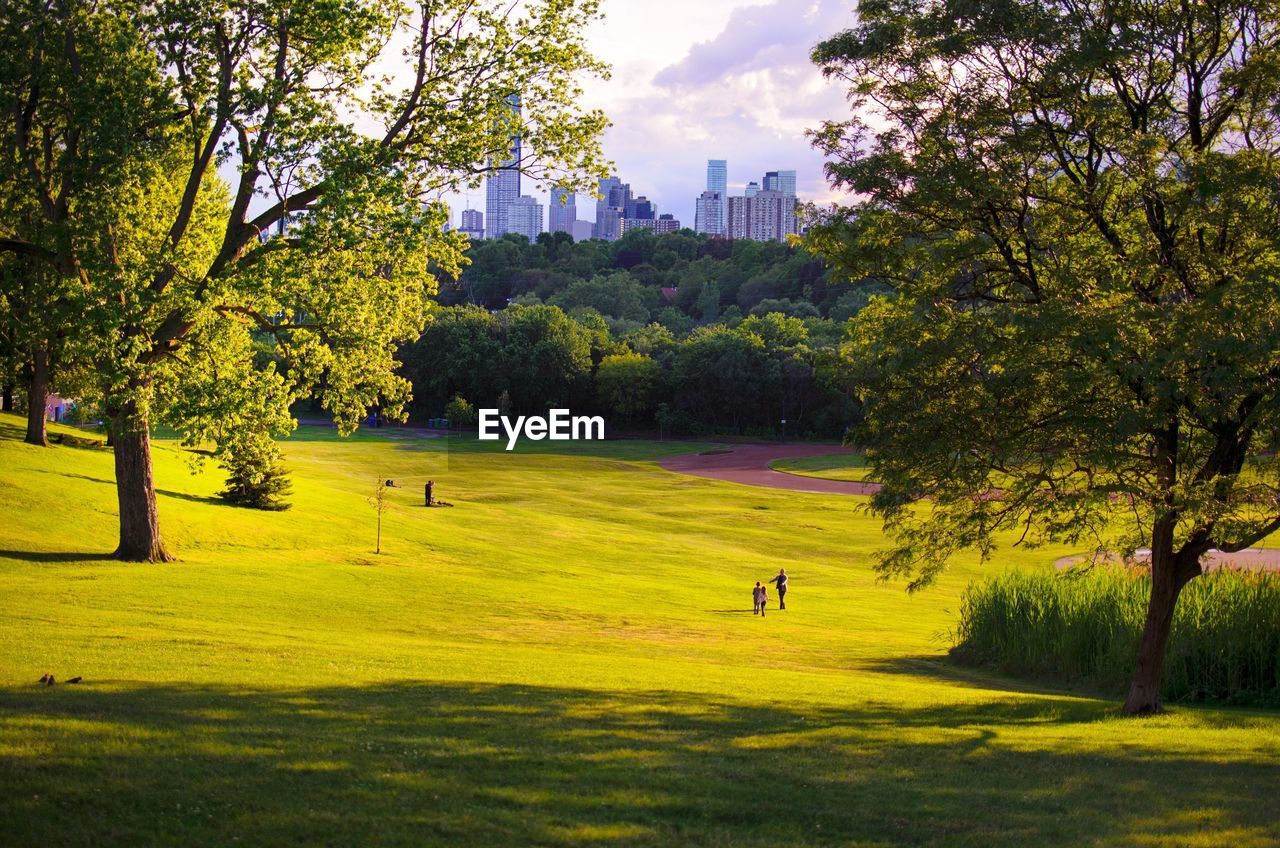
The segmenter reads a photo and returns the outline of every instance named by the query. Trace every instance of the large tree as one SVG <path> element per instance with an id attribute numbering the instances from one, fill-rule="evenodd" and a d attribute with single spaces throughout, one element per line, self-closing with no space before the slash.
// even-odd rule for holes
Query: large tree
<path id="1" fill-rule="evenodd" d="M 435 199 L 444 191 L 475 182 L 492 164 L 510 159 L 512 136 L 522 136 L 525 157 L 509 166 L 572 189 L 603 173 L 598 144 L 605 118 L 579 108 L 579 76 L 603 71 L 582 45 L 583 28 L 596 14 L 596 0 L 418 0 L 236 0 L 107 0 L 16 0 L 0 10 L 0 179 L 11 182 L 41 213 L 29 227 L 0 221 L 0 249 L 37 259 L 75 286 L 90 327 L 87 386 L 111 416 L 120 510 L 119 558 L 156 561 L 171 558 L 160 537 L 148 432 L 158 412 L 194 440 L 217 439 L 226 420 L 184 389 L 225 390 L 239 421 L 252 422 L 263 395 L 245 391 L 247 358 L 216 355 L 228 332 L 269 341 L 289 385 L 268 376 L 255 385 L 269 390 L 275 412 L 299 394 L 315 392 L 345 430 L 373 403 L 394 411 L 407 396 L 407 384 L 395 375 L 397 347 L 422 330 L 436 273 L 456 274 L 466 242 L 442 231 L 447 212 Z"/>
<path id="2" fill-rule="evenodd" d="M 1158 711 L 1161 671 L 1176 599 L 1210 550 L 1239 551 L 1280 529 L 1280 129 L 1280 5 L 1254 0 L 1034 0 L 981 3 L 866 0 L 855 27 L 819 45 L 813 56 L 829 75 L 850 82 L 854 117 L 829 123 L 815 133 L 834 185 L 860 193 L 862 201 L 815 230 L 814 243 L 854 279 L 871 274 L 894 290 L 858 315 L 847 353 L 867 414 L 860 438 L 884 487 L 872 502 L 899 543 L 879 567 L 923 586 L 959 548 L 976 547 L 989 556 L 997 532 L 1013 531 L 1027 543 L 1088 540 L 1099 552 L 1150 548 L 1151 594 L 1126 711 Z"/>

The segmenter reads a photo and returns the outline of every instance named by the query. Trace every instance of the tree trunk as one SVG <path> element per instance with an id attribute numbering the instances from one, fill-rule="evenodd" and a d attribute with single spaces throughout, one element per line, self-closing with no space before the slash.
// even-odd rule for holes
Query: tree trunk
<path id="1" fill-rule="evenodd" d="M 27 427 L 25 441 L 30 444 L 41 446 L 48 446 L 45 416 L 48 386 L 48 350 L 46 344 L 32 344 L 30 351 L 31 378 L 28 389 Z"/>
<path id="2" fill-rule="evenodd" d="M 13 385 L 10 383 L 4 383 L 0 390 L 0 411 L 7 412 L 14 412 L 13 389 Z"/>
<path id="3" fill-rule="evenodd" d="M 1151 563 L 1151 594 L 1131 686 L 1123 708 L 1124 712 L 1136 715 L 1148 715 L 1164 711 L 1160 694 L 1162 675 L 1177 600 L 1182 589 L 1200 570 L 1198 555 L 1185 550 L 1175 554 L 1172 549 L 1172 526 L 1165 539 L 1158 530 L 1153 545 Z"/>
<path id="4" fill-rule="evenodd" d="M 114 416 L 111 425 L 118 497 L 120 529 L 119 544 L 114 556 L 120 560 L 136 562 L 166 562 L 175 560 L 164 546 L 160 533 L 156 494 L 152 470 L 150 439 L 146 418 L 136 414 L 131 403 L 126 411 Z"/>

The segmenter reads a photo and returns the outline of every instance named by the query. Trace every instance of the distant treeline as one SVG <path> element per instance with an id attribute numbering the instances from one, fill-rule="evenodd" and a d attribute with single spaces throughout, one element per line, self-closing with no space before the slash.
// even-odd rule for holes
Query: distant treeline
<path id="1" fill-rule="evenodd" d="M 543 234 L 533 243 L 518 235 L 473 243 L 467 253 L 471 262 L 455 286 L 443 285 L 439 300 L 447 306 L 467 303 L 499 310 L 511 303 L 550 303 L 569 311 L 582 306 L 600 311 L 617 336 L 655 320 L 682 336 L 699 324 L 734 322 L 745 315 L 778 312 L 800 318 L 828 318 L 841 325 L 879 289 L 872 283 L 851 281 L 829 271 L 824 262 L 803 249 L 778 242 L 735 241 L 711 238 L 688 231 L 659 235 L 640 229 L 615 242 L 592 240 L 575 243 L 566 233 Z"/>
<path id="2" fill-rule="evenodd" d="M 837 348 L 814 344 L 806 321 L 776 313 L 698 327 L 680 338 L 660 323 L 641 325 L 617 338 L 599 313 L 581 308 L 568 315 L 558 305 L 514 305 L 497 312 L 474 306 L 444 307 L 419 341 L 402 351 L 406 374 L 414 385 L 414 417 L 438 416 L 455 397 L 475 407 L 489 407 L 520 414 L 560 407 L 608 415 L 611 428 L 660 429 L 671 434 L 736 433 L 764 436 L 777 434 L 839 436 L 854 419 L 857 407 L 841 383 Z"/>
<path id="3" fill-rule="evenodd" d="M 847 320 L 880 290 L 873 283 L 838 280 L 817 257 L 789 244 L 711 239 L 686 230 L 675 234 L 632 233 L 617 242 L 573 242 L 566 234 L 544 234 L 533 244 L 518 235 L 471 245 L 470 263 L 455 286 L 441 290 L 441 309 L 420 340 L 401 351 L 406 373 L 414 385 L 414 417 L 439 416 L 456 397 L 478 407 L 494 407 L 524 415 L 557 406 L 609 415 L 613 428 L 660 429 L 673 434 L 736 433 L 763 436 L 779 434 L 839 437 L 855 419 L 858 408 L 840 378 L 838 351 Z"/>

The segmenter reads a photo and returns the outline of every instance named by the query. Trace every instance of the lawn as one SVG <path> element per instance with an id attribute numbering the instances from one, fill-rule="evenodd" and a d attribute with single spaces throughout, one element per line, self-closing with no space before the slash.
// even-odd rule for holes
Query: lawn
<path id="1" fill-rule="evenodd" d="M 391 431 L 340 441 L 327 431 L 306 428 L 284 446 L 296 488 L 292 511 L 265 514 L 221 505 L 217 468 L 192 469 L 173 443 L 158 443 L 155 462 L 164 530 L 181 563 L 159 566 L 118 564 L 102 557 L 115 543 L 112 455 L 105 448 L 24 446 L 16 416 L 0 417 L 0 845 L 636 845 L 763 846 L 996 845 L 1273 846 L 1280 843 L 1274 788 L 1280 784 L 1280 713 L 1182 706 L 1151 721 L 1120 718 L 1113 703 L 957 669 L 943 659 L 960 591 L 980 571 L 974 560 L 959 561 L 935 589 L 915 595 L 876 580 L 869 565 L 884 539 L 858 499 L 781 492 L 674 475 L 656 466 L 659 457 L 706 446 L 641 442 L 523 447 L 514 454 L 473 442 L 422 441 Z M 787 611 L 751 616 L 748 590 L 784 565 L 793 578 Z M 1067 550 L 1002 549 L 998 568 L 1044 568 Z M 383 528 L 383 555 L 374 555 L 374 481 L 398 481 Z M 421 486 L 429 477 L 453 509 L 422 509 Z M 42 673 L 86 678 L 82 685 L 35 686 Z"/>
<path id="2" fill-rule="evenodd" d="M 871 469 L 867 465 L 866 458 L 858 453 L 819 456 L 799 457 L 779 459 L 769 464 L 773 470 L 804 476 L 845 481 L 862 482 L 870 480 Z"/>

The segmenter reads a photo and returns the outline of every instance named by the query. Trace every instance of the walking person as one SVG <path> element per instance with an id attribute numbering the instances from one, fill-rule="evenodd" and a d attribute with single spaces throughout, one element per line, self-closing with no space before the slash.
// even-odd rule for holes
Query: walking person
<path id="1" fill-rule="evenodd" d="M 785 601 L 785 597 L 787 589 L 788 578 L 784 568 L 780 568 L 778 575 L 771 579 L 769 583 L 775 583 L 777 588 L 779 601 L 779 610 L 786 610 Z"/>
<path id="2" fill-rule="evenodd" d="M 765 616 L 768 597 L 767 586 L 757 584 L 760 585 L 759 592 L 759 610 L 761 617 Z"/>
<path id="3" fill-rule="evenodd" d="M 761 596 L 764 590 L 762 585 L 758 580 L 752 592 L 753 596 L 753 614 L 757 615 L 761 614 Z"/>

